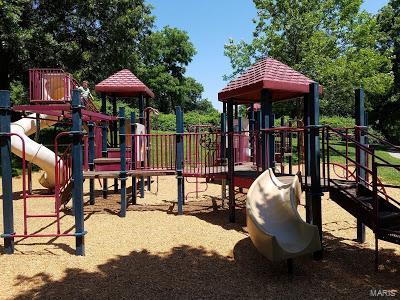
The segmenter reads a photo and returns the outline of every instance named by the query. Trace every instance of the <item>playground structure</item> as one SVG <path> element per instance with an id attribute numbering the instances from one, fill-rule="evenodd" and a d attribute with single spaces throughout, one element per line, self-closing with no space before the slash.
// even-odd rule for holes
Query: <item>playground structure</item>
<path id="1" fill-rule="evenodd" d="M 4 241 L 6 253 L 13 253 L 13 238 L 43 236 L 39 234 L 30 234 L 27 229 L 27 220 L 31 217 L 56 217 L 58 224 L 57 232 L 50 236 L 75 236 L 77 243 L 77 255 L 84 255 L 83 193 L 83 178 L 90 181 L 90 204 L 95 204 L 94 180 L 102 179 L 102 194 L 105 199 L 108 194 L 108 180 L 114 180 L 114 190 L 119 191 L 121 199 L 120 217 L 125 217 L 128 204 L 137 205 L 137 196 L 144 197 L 145 181 L 150 191 L 152 176 L 176 175 L 178 198 L 178 215 L 183 213 L 185 201 L 184 181 L 192 176 L 199 185 L 199 180 L 220 182 L 222 199 L 226 198 L 226 185 L 228 185 L 229 219 L 234 223 L 236 207 L 235 198 L 236 190 L 249 189 L 253 183 L 270 186 L 275 176 L 282 182 L 291 182 L 300 171 L 301 184 L 306 196 L 306 222 L 312 225 L 313 246 L 305 246 L 301 254 L 313 252 L 316 257 L 321 257 L 322 225 L 321 198 L 323 192 L 329 192 L 331 198 L 357 218 L 357 238 L 361 243 L 364 239 L 366 225 L 374 231 L 376 239 L 376 259 L 378 254 L 378 238 L 400 244 L 400 214 L 399 201 L 388 195 L 385 190 L 386 185 L 379 178 L 377 169 L 388 168 L 400 170 L 400 166 L 391 164 L 377 155 L 368 141 L 372 139 L 368 131 L 364 109 L 364 95 L 362 89 L 356 90 L 356 126 L 352 128 L 334 128 L 319 125 L 319 96 L 323 89 L 316 83 L 285 65 L 273 59 L 262 59 L 219 93 L 219 100 L 223 102 L 224 111 L 221 115 L 221 129 L 184 131 L 183 111 L 176 107 L 176 133 L 151 133 L 151 113 L 156 111 L 150 108 L 149 101 L 155 95 L 128 70 L 122 70 L 96 85 L 96 91 L 101 94 L 102 105 L 99 113 L 91 101 L 82 101 L 77 90 L 70 91 L 76 84 L 70 75 L 58 70 L 38 70 L 30 72 L 31 105 L 10 107 L 9 92 L 1 91 L 0 120 L 2 139 L 1 145 L 3 192 Z M 47 174 L 54 168 L 54 192 L 45 195 L 32 193 L 27 189 L 25 162 L 40 163 L 29 155 L 27 148 L 29 144 L 23 134 L 29 135 L 38 130 L 44 121 L 72 125 L 71 131 L 59 133 L 55 139 L 53 159 Z M 55 213 L 51 215 L 24 215 L 26 226 L 23 234 L 16 234 L 13 229 L 11 160 L 10 147 L 18 138 L 22 141 L 17 145 L 22 159 L 24 185 L 23 192 L 24 202 L 31 198 L 53 198 L 55 202 Z M 297 120 L 281 121 L 281 127 L 275 127 L 275 118 L 272 112 L 273 102 L 288 100 L 302 97 L 304 105 L 303 124 Z M 60 231 L 59 218 L 61 203 L 69 200 L 72 196 L 76 225 L 74 233 Z M 32 129 L 17 133 L 10 130 L 11 111 L 30 112 L 25 118 L 33 121 Z M 127 123 L 123 107 L 117 112 L 116 97 L 138 97 L 139 119 L 133 113 Z M 294 187 L 288 186 L 284 202 L 291 203 L 293 209 L 286 212 L 294 218 L 297 212 L 293 206 Z M 261 196 L 249 195 L 249 206 L 253 200 L 262 203 L 275 203 L 278 199 L 273 197 L 254 199 Z M 60 153 L 59 140 L 69 136 L 73 141 Z M 259 219 L 253 219 L 254 226 L 270 218 L 270 214 L 262 213 Z M 346 152 L 338 152 L 334 145 L 339 140 L 346 144 Z M 247 118 L 240 116 L 238 105 L 247 105 Z M 333 152 L 343 157 L 344 163 L 331 162 Z M 111 99 L 113 108 L 110 116 L 106 113 L 107 98 Z M 126 184 L 131 176 L 132 194 L 128 199 Z M 273 236 L 278 240 L 287 236 L 277 229 Z M 270 169 L 275 173 L 266 178 L 260 175 Z M 356 157 L 352 158 L 348 150 L 351 146 L 355 149 Z M 255 109 L 256 103 L 261 103 L 260 110 Z M 268 241 L 264 241 L 263 247 L 270 245 Z M 283 255 L 279 259 L 295 257 Z"/>

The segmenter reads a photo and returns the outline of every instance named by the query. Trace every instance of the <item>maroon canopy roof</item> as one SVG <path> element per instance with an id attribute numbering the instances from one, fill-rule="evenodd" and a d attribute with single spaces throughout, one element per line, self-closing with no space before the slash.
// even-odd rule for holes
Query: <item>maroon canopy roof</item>
<path id="1" fill-rule="evenodd" d="M 95 86 L 95 91 L 100 93 L 104 93 L 110 95 L 114 95 L 118 97 L 130 97 L 137 96 L 143 94 L 148 96 L 154 99 L 154 93 L 134 75 L 129 69 L 124 69 L 112 75 Z"/>
<path id="2" fill-rule="evenodd" d="M 258 61 L 245 72 L 237 78 L 231 81 L 223 90 L 218 93 L 218 99 L 221 101 L 225 101 L 229 99 L 234 99 L 239 103 L 259 102 L 262 89 L 269 89 L 272 93 L 272 99 L 275 101 L 290 99 L 302 96 L 309 91 L 309 84 L 314 82 L 309 78 L 277 60 L 270 58 L 264 58 Z M 322 86 L 320 86 L 320 93 L 322 93 Z"/>

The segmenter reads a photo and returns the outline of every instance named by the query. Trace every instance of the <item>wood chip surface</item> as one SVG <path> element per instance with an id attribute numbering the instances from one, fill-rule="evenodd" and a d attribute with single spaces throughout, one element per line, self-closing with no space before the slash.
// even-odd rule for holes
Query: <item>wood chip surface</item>
<path id="1" fill-rule="evenodd" d="M 56 299 L 180 298 L 223 298 L 228 299 L 247 298 L 336 298 L 341 297 L 363 299 L 369 297 L 371 289 L 400 290 L 400 246 L 380 241 L 380 273 L 374 273 L 374 240 L 372 232 L 367 228 L 367 243 L 359 244 L 353 240 L 356 236 L 356 224 L 354 218 L 325 196 L 323 202 L 323 223 L 325 252 L 322 261 L 314 261 L 309 255 L 294 260 L 294 276 L 288 276 L 285 262 L 272 264 L 257 252 L 246 232 L 244 206 L 246 197 L 238 193 L 237 224 L 228 223 L 227 202 L 222 206 L 220 186 L 212 184 L 196 199 L 195 194 L 190 194 L 186 203 L 184 216 L 176 216 L 176 180 L 174 176 L 159 177 L 159 185 L 157 195 L 155 176 L 151 192 L 146 191 L 144 199 L 138 198 L 138 205 L 128 207 L 126 219 L 118 217 L 120 195 L 110 187 L 110 197 L 102 200 L 100 182 L 96 180 L 97 197 L 95 206 L 85 205 L 86 257 L 74 256 L 75 242 L 72 237 L 16 239 L 15 255 L 4 255 L 3 242 L 0 242 L 0 299 Z M 21 178 L 13 178 L 15 230 L 21 234 L 23 228 L 22 215 Z M 29 232 L 49 233 L 56 230 L 52 219 L 29 219 Z M 29 212 L 51 212 L 54 202 L 50 199 L 30 199 Z M 62 231 L 73 229 L 74 219 L 67 207 L 62 213 Z M 185 192 L 194 191 L 196 183 L 186 183 Z M 33 177 L 34 188 L 41 188 L 37 182 L 39 174 L 35 173 Z M 87 179 L 85 185 L 85 201 L 89 200 Z M 131 179 L 127 183 L 129 197 Z M 205 183 L 200 183 L 199 188 L 204 189 Z M 109 180 L 109 185 L 114 184 L 114 180 Z"/>

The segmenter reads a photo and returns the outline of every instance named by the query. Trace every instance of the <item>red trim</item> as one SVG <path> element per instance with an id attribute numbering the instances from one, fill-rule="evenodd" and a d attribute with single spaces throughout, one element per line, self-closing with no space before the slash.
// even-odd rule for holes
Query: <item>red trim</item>
<path id="1" fill-rule="evenodd" d="M 155 94 L 128 69 L 124 69 L 112 75 L 95 86 L 95 91 L 99 93 L 106 93 L 104 94 L 120 97 L 131 97 L 140 95 L 145 94 L 153 99 Z"/>
<path id="2" fill-rule="evenodd" d="M 233 98 L 236 102 L 245 103 L 251 103 L 258 102 L 260 98 L 262 89 L 269 89 L 272 93 L 272 99 L 275 101 L 291 99 L 300 97 L 309 92 L 309 83 L 315 82 L 286 65 L 272 58 L 266 58 L 257 62 L 239 77 L 231 81 L 223 90 L 218 93 L 218 99 L 222 102 Z M 320 86 L 319 90 L 322 95 L 323 88 L 324 87 Z"/>

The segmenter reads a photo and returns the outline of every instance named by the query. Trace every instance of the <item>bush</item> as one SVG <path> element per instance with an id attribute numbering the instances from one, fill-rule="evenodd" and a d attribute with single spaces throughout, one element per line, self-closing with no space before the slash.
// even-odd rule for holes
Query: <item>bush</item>
<path id="1" fill-rule="evenodd" d="M 320 124 L 324 125 L 328 125 L 334 128 L 339 128 L 354 127 L 355 125 L 355 121 L 353 118 L 336 116 L 329 117 L 325 116 L 322 116 L 320 120 Z"/>
<path id="2" fill-rule="evenodd" d="M 192 125 L 196 125 L 200 124 L 202 125 L 209 124 L 218 127 L 220 126 L 220 116 L 218 112 L 214 112 L 207 114 L 202 114 L 195 111 L 184 113 L 184 126 L 186 130 Z M 157 126 L 160 131 L 176 131 L 176 121 L 175 114 L 163 114 L 161 113 L 158 118 L 158 123 L 153 119 L 153 127 Z"/>

